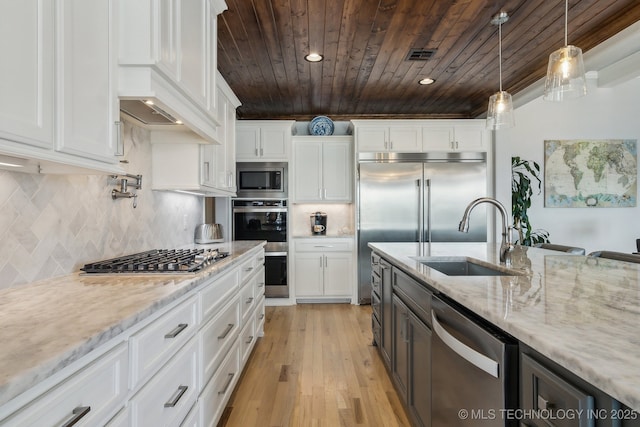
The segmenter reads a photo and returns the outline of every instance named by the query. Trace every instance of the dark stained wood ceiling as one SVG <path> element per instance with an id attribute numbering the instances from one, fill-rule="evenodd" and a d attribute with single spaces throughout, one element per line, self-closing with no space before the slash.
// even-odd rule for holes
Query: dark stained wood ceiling
<path id="1" fill-rule="evenodd" d="M 239 119 L 284 119 L 307 120 L 317 115 L 326 115 L 335 120 L 358 118 L 475 118 L 486 111 L 489 96 L 499 89 L 498 28 L 489 22 L 498 11 L 507 11 L 511 19 L 502 26 L 503 88 L 513 95 L 545 76 L 549 53 L 564 45 L 565 0 L 225 0 L 229 8 L 218 17 L 218 69 L 243 104 L 238 111 Z M 640 0 L 569 0 L 568 42 L 587 51 L 640 19 Z M 410 49 L 433 49 L 436 53 L 426 61 L 406 60 Z M 325 56 L 322 63 L 308 63 L 303 57 L 312 50 Z M 417 81 L 428 76 L 436 80 L 432 86 L 420 86 Z"/>

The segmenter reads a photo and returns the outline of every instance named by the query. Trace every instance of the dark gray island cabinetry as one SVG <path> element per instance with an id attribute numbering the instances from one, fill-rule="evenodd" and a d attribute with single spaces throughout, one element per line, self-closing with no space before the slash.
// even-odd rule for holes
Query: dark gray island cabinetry
<path id="1" fill-rule="evenodd" d="M 592 263 L 587 257 L 563 254 L 541 249 L 516 247 L 513 264 L 508 268 L 498 263 L 498 244 L 454 244 L 372 243 L 373 290 L 379 295 L 373 321 L 375 341 L 414 426 L 527 426 L 628 427 L 640 425 L 640 353 L 634 325 L 640 324 L 637 308 L 640 304 L 640 266 L 605 260 Z M 462 259 L 503 273 L 495 276 L 448 275 L 427 266 L 436 262 L 458 262 Z M 473 377 L 489 382 L 504 381 L 510 372 L 511 378 L 498 387 L 490 388 L 474 380 L 461 384 Z M 478 342 L 467 338 L 474 329 L 485 337 Z M 443 423 L 441 408 L 447 406 L 445 413 L 454 417 Z M 476 391 L 468 394 L 454 392 L 469 388 Z M 446 315 L 449 308 L 455 313 L 453 318 Z"/>

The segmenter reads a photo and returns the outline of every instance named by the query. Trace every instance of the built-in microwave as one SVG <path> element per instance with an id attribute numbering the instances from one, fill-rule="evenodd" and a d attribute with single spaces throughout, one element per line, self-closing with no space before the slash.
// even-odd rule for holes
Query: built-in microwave
<path id="1" fill-rule="evenodd" d="M 287 181 L 287 162 L 262 162 L 258 163 L 250 162 L 236 162 L 237 184 L 237 198 L 270 198 L 287 199 L 287 190 L 288 186 Z"/>

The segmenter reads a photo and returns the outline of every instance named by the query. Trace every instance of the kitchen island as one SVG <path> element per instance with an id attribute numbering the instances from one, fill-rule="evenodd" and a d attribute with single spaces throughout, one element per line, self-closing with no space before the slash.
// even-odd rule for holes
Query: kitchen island
<path id="1" fill-rule="evenodd" d="M 516 246 L 509 269 L 499 265 L 498 245 L 482 243 L 370 243 L 370 247 L 393 265 L 423 283 L 435 294 L 443 294 L 577 376 L 635 411 L 640 410 L 640 335 L 637 330 L 640 323 L 640 265 L 576 255 L 528 247 Z M 499 269 L 511 274 L 503 276 L 449 276 L 419 262 L 427 258 L 435 258 L 442 261 L 465 258 L 494 269 Z"/>
<path id="2" fill-rule="evenodd" d="M 136 379 L 127 379 L 128 366 L 126 344 L 130 337 L 154 322 L 161 313 L 181 310 L 187 320 L 172 332 L 175 325 L 171 322 L 168 333 L 161 331 L 166 341 L 178 337 L 174 341 L 193 336 L 197 327 L 223 309 L 224 298 L 237 300 L 238 313 L 248 312 L 243 321 L 241 313 L 237 322 L 248 323 L 249 309 L 258 311 L 258 304 L 263 305 L 263 297 L 254 288 L 264 289 L 263 250 L 265 241 L 244 241 L 212 245 L 199 245 L 198 248 L 216 248 L 230 253 L 227 257 L 196 273 L 152 274 L 102 274 L 92 275 L 79 273 L 58 277 L 0 291 L 0 361 L 0 425 L 3 418 L 38 396 L 41 390 L 31 390 L 56 386 L 72 373 L 124 343 L 123 357 L 124 387 L 134 391 L 141 388 L 146 379 L 143 372 L 132 372 Z M 246 288 L 249 292 L 248 302 L 240 301 L 240 293 Z M 215 284 L 219 277 L 225 277 L 224 288 Z M 145 346 L 142 337 L 137 345 Z M 243 285 L 250 278 L 252 283 Z"/>

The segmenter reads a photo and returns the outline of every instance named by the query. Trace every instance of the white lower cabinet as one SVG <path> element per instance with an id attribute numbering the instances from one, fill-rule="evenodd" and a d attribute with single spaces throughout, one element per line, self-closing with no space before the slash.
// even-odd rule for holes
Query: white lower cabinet
<path id="1" fill-rule="evenodd" d="M 36 427 L 47 426 L 77 425 L 82 426 L 103 425 L 124 405 L 128 389 L 127 385 L 128 367 L 128 347 L 126 343 L 122 343 L 69 378 L 50 390 L 21 409 L 14 415 L 0 422 L 1 426 L 32 426 Z"/>
<path id="2" fill-rule="evenodd" d="M 197 339 L 192 339 L 134 396 L 130 402 L 131 422 L 131 427 L 142 427 L 179 426 L 182 422 L 196 401 L 198 395 L 197 384 Z"/>
<path id="3" fill-rule="evenodd" d="M 348 299 L 352 297 L 355 280 L 354 276 L 354 269 L 353 238 L 303 238 L 294 240 L 294 286 L 296 298 L 311 298 L 328 299 L 333 298 Z"/>
<path id="4" fill-rule="evenodd" d="M 263 336 L 264 318 L 264 250 L 255 248 L 230 269 L 202 284 L 165 308 L 127 330 L 123 334 L 84 357 L 85 362 L 76 362 L 78 367 L 52 385 L 48 381 L 38 384 L 13 401 L 0 406 L 0 427 L 99 426 L 119 427 L 198 426 L 215 426 L 219 419 L 259 336 Z"/>

